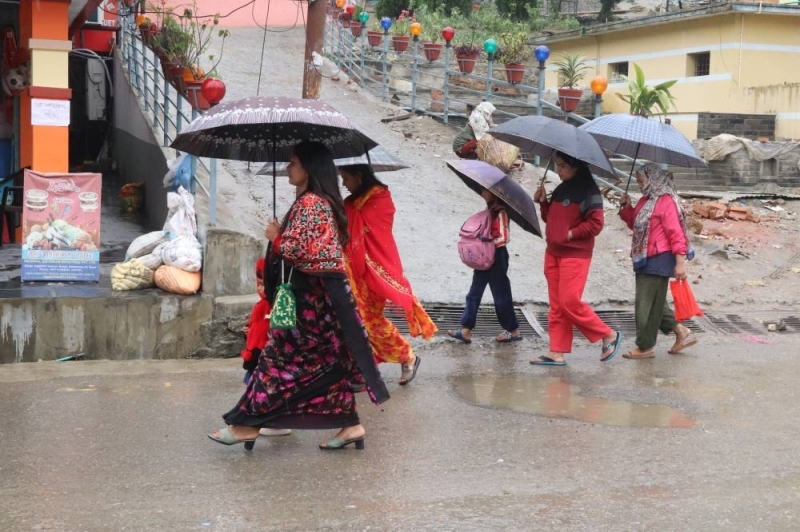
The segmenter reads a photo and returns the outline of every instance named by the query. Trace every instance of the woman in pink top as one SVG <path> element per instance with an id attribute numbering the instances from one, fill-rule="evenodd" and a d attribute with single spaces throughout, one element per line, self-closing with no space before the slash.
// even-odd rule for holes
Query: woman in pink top
<path id="1" fill-rule="evenodd" d="M 671 175 L 658 164 L 648 163 L 636 171 L 636 178 L 643 195 L 635 207 L 631 207 L 631 198 L 626 194 L 622 196 L 620 216 L 633 232 L 633 238 L 631 255 L 636 276 L 635 307 L 635 318 L 637 331 L 636 348 L 624 354 L 625 358 L 634 359 L 651 358 L 655 356 L 654 349 L 659 329 L 666 334 L 675 333 L 676 341 L 668 353 L 675 354 L 697 343 L 697 339 L 691 335 L 690 330 L 676 321 L 674 313 L 666 302 L 669 278 L 686 279 L 686 259 L 691 260 L 694 255 L 684 217 Z"/>

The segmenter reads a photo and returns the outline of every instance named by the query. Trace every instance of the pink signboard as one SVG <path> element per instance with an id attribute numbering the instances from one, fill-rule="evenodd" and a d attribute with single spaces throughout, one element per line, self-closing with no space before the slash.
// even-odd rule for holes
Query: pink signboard
<path id="1" fill-rule="evenodd" d="M 44 174 L 26 170 L 24 180 L 22 255 L 22 281 L 99 281 L 101 193 L 102 174 L 83 173 L 75 174 Z"/>

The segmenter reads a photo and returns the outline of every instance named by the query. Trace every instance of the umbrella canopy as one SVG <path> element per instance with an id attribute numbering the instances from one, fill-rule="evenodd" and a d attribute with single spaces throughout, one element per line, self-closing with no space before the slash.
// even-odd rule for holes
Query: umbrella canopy
<path id="1" fill-rule="evenodd" d="M 517 146 L 523 151 L 544 157 L 552 157 L 555 151 L 560 151 L 587 163 L 591 171 L 596 174 L 616 177 L 614 168 L 598 142 L 589 134 L 567 123 L 542 116 L 522 116 L 510 120 L 494 128 L 490 129 L 488 133 L 500 140 Z"/>
<path id="2" fill-rule="evenodd" d="M 368 156 L 364 155 L 356 157 L 343 158 L 334 160 L 336 167 L 363 164 L 370 164 L 374 172 L 390 172 L 408 168 L 409 167 L 387 152 L 384 148 L 379 145 L 368 152 Z M 270 175 L 273 171 L 273 165 L 270 162 L 261 168 L 256 175 Z M 286 175 L 286 170 L 288 163 L 275 163 L 276 175 Z"/>
<path id="3" fill-rule="evenodd" d="M 579 129 L 590 133 L 602 147 L 616 153 L 639 159 L 683 167 L 706 167 L 706 163 L 693 147 L 691 142 L 677 129 L 668 124 L 641 116 L 619 113 L 599 117 L 586 124 L 582 125 Z"/>
<path id="4" fill-rule="evenodd" d="M 335 159 L 362 155 L 378 145 L 354 124 L 333 108 L 317 100 L 265 96 L 261 97 L 250 97 L 220 104 L 193 121 L 177 136 L 170 147 L 196 156 L 256 162 L 273 161 L 288 162 L 296 145 L 304 141 L 319 141 L 326 145 Z"/>
<path id="5" fill-rule="evenodd" d="M 538 236 L 542 236 L 533 200 L 519 184 L 496 167 L 482 161 L 476 160 L 459 159 L 447 161 L 448 167 L 458 175 L 467 186 L 479 194 L 485 189 L 489 190 L 509 206 L 508 216 L 525 230 Z"/>

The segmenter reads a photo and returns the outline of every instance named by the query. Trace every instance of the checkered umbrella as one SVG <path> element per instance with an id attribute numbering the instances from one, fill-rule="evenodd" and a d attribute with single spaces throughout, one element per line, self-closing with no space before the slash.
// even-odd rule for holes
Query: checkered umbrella
<path id="1" fill-rule="evenodd" d="M 637 159 L 683 167 L 704 167 L 708 165 L 696 151 L 689 140 L 679 131 L 671 125 L 641 116 L 620 113 L 602 116 L 582 125 L 579 129 L 590 133 L 602 147 L 612 152 L 633 157 L 634 161 L 628 181 L 629 187 L 634 166 Z"/>
<path id="2" fill-rule="evenodd" d="M 334 162 L 337 167 L 362 164 L 371 166 L 374 172 L 390 172 L 408 168 L 408 166 L 398 160 L 379 145 L 371 150 L 365 155 L 354 157 L 335 159 Z M 276 175 L 286 175 L 288 163 L 276 163 L 275 167 Z M 270 175 L 273 170 L 273 164 L 267 164 L 257 172 L 257 175 Z"/>

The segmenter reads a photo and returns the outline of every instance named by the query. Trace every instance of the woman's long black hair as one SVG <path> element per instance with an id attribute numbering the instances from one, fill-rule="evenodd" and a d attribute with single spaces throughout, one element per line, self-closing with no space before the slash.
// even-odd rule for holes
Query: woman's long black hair
<path id="1" fill-rule="evenodd" d="M 575 176 L 576 180 L 585 180 L 594 181 L 591 172 L 586 163 L 568 154 L 556 151 L 555 157 L 561 159 L 577 171 Z"/>
<path id="2" fill-rule="evenodd" d="M 308 183 L 307 190 L 314 193 L 328 201 L 331 207 L 339 232 L 340 243 L 344 246 L 348 240 L 347 220 L 342 197 L 339 188 L 337 171 L 331 154 L 327 147 L 321 142 L 304 142 L 295 147 L 294 153 L 298 158 L 303 168 L 308 173 Z"/>
<path id="3" fill-rule="evenodd" d="M 359 187 L 354 191 L 351 194 L 354 200 L 355 199 L 362 196 L 375 185 L 387 188 L 385 184 L 378 180 L 371 166 L 366 164 L 357 164 L 342 166 L 339 169 L 354 175 L 360 176 L 361 180 Z"/>

